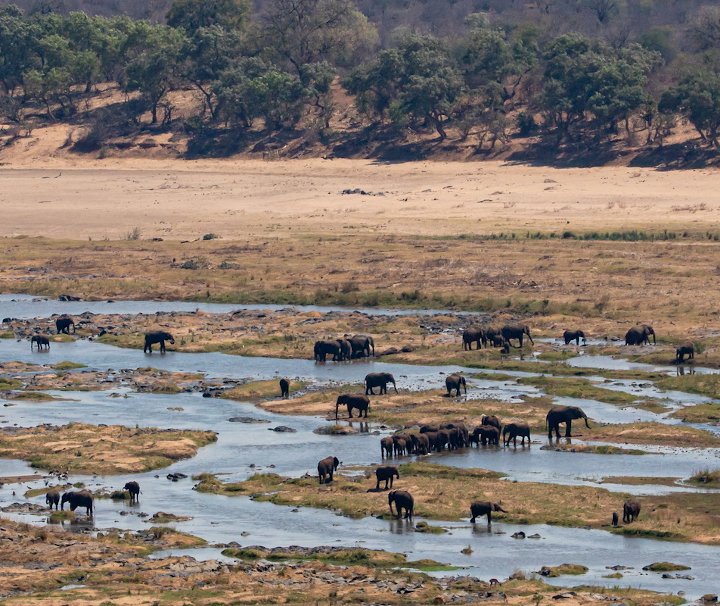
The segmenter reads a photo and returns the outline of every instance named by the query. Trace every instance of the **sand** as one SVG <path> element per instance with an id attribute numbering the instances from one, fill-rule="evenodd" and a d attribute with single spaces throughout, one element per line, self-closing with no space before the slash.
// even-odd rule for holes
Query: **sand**
<path id="1" fill-rule="evenodd" d="M 590 231 L 596 229 L 625 230 L 629 229 L 711 231 L 720 228 L 720 177 L 717 170 L 667 171 L 621 167 L 582 169 L 559 169 L 490 162 L 420 162 L 385 164 L 362 160 L 205 160 L 197 161 L 138 159 L 90 160 L 76 156 L 51 157 L 19 153 L 8 157 L 0 169 L 1 236 L 33 235 L 88 240 L 123 239 L 136 227 L 143 238 L 192 239 L 213 232 L 229 240 L 258 239 L 269 235 L 382 233 L 444 236 L 509 231 Z M 343 190 L 357 188 L 376 195 L 342 194 Z"/>

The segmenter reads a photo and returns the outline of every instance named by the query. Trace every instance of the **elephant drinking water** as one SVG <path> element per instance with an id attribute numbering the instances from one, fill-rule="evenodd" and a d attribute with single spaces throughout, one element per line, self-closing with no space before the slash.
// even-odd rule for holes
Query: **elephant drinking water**
<path id="1" fill-rule="evenodd" d="M 493 511 L 506 513 L 506 511 L 497 503 L 480 501 L 471 503 L 471 513 L 472 517 L 470 521 L 473 525 L 475 523 L 477 517 L 487 516 L 487 522 L 489 527 L 491 524 Z"/>

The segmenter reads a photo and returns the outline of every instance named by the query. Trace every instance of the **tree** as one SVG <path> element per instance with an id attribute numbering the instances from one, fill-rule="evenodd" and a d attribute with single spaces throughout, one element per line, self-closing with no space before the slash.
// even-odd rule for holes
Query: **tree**
<path id="1" fill-rule="evenodd" d="M 299 76 L 304 65 L 325 61 L 333 65 L 346 66 L 357 65 L 360 60 L 376 47 L 378 38 L 376 30 L 363 14 L 359 12 L 351 0 L 270 0 L 263 16 L 263 34 L 266 50 L 289 62 Z"/>
<path id="2" fill-rule="evenodd" d="M 720 128 L 720 65 L 711 63 L 693 69 L 684 76 L 678 85 L 664 92 L 659 103 L 659 110 L 666 113 L 671 112 L 679 112 L 686 116 L 701 136 L 702 140 L 718 147 L 718 132 Z"/>
<path id="3" fill-rule="evenodd" d="M 180 28 L 189 36 L 193 36 L 197 31 L 204 28 L 217 27 L 227 30 L 241 29 L 246 24 L 250 10 L 250 4 L 248 0 L 174 0 L 172 5 L 167 15 L 167 24 L 171 27 Z"/>
<path id="4" fill-rule="evenodd" d="M 440 41 L 430 36 L 409 35 L 402 38 L 397 48 L 381 51 L 374 60 L 354 71 L 344 82 L 349 91 L 358 95 L 358 105 L 361 110 L 370 110 L 381 118 L 387 114 L 395 123 L 402 123 L 408 118 L 415 121 L 421 119 L 431 124 L 443 140 L 447 135 L 443 124 L 452 115 L 455 104 L 463 89 L 462 76 Z"/>
<path id="5" fill-rule="evenodd" d="M 32 44 L 30 27 L 21 10 L 14 5 L 0 7 L 0 81 L 6 95 L 13 96 L 23 82 L 23 75 L 33 64 Z"/>
<path id="6" fill-rule="evenodd" d="M 183 32 L 166 26 L 153 26 L 141 21 L 131 37 L 133 45 L 131 51 L 132 57 L 127 65 L 125 87 L 126 91 L 139 91 L 150 107 L 152 125 L 158 122 L 158 107 L 169 91 L 176 85 L 178 78 L 180 54 L 184 40 Z M 166 116 L 166 121 L 170 118 Z"/>

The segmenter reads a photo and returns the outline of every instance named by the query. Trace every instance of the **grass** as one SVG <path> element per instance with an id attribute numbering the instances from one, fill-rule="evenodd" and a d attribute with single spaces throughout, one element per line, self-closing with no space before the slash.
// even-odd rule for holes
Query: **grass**
<path id="1" fill-rule="evenodd" d="M 67 370 L 71 370 L 75 369 L 86 368 L 86 365 L 70 361 L 62 361 L 55 364 L 50 367 L 56 370 L 62 371 Z"/>
<path id="2" fill-rule="evenodd" d="M 688 423 L 707 424 L 716 424 L 720 423 L 720 403 L 704 403 L 691 406 L 687 406 L 674 411 L 670 416 L 674 418 L 680 419 L 684 422 Z"/>
<path id="3" fill-rule="evenodd" d="M 593 384 L 588 380 L 583 378 L 560 378 L 544 375 L 537 377 L 521 377 L 516 380 L 520 385 L 531 385 L 540 389 L 549 395 L 582 399 L 587 399 L 624 406 L 633 404 L 638 398 L 625 392 L 611 390 L 599 387 Z"/>
<path id="4" fill-rule="evenodd" d="M 688 483 L 694 484 L 699 486 L 708 487 L 720 487 L 720 469 L 713 470 L 705 469 L 695 473 L 688 479 Z"/>
<path id="5" fill-rule="evenodd" d="M 663 572 L 682 571 L 689 570 L 692 568 L 685 565 L 668 562 L 662 561 L 664 562 L 656 562 L 649 565 L 643 567 L 643 570 L 654 572 Z"/>
<path id="6" fill-rule="evenodd" d="M 662 497 L 641 497 L 642 509 L 641 518 L 630 526 L 613 529 L 610 525 L 610 512 L 620 510 L 627 495 L 610 492 L 598 487 L 568 486 L 560 490 L 551 484 L 523 482 L 509 482 L 495 472 L 479 469 L 463 469 L 423 462 L 399 465 L 400 478 L 395 482 L 395 488 L 409 491 L 415 497 L 415 514 L 419 522 L 468 520 L 470 516 L 469 505 L 472 500 L 489 500 L 500 503 L 507 512 L 494 515 L 495 520 L 523 524 L 547 524 L 560 526 L 601 528 L 631 536 L 643 536 L 661 539 L 694 541 L 711 544 L 720 544 L 720 507 L 715 494 L 677 493 Z M 287 478 L 276 474 L 257 474 L 242 482 L 225 483 L 209 473 L 199 477 L 198 491 L 229 496 L 246 496 L 252 499 L 286 506 L 328 509 L 352 518 L 373 517 L 389 518 L 386 492 L 367 492 L 375 486 L 373 468 L 341 469 L 331 484 L 319 485 L 316 477 Z"/>
<path id="7" fill-rule="evenodd" d="M 73 473 L 86 473 L 109 474 L 147 471 L 167 466 L 175 461 L 194 456 L 199 448 L 216 441 L 216 433 L 207 431 L 144 429 L 132 429 L 120 426 L 98 426 L 76 423 L 61 426 L 42 426 L 18 430 L 0 435 L 0 457 L 28 460 L 34 468 L 55 469 Z"/>
<path id="8" fill-rule="evenodd" d="M 241 401 L 254 401 L 277 398 L 280 396 L 280 388 L 277 380 L 270 380 L 268 381 L 255 381 L 246 383 L 225 391 L 221 394 L 223 398 L 231 399 Z M 305 382 L 293 382 L 290 387 L 294 391 L 303 389 L 307 386 Z"/>
<path id="9" fill-rule="evenodd" d="M 646 485 L 676 486 L 680 478 L 668 477 L 644 477 L 622 476 L 607 476 L 602 479 L 602 484 L 615 484 L 641 486 Z"/>
<path id="10" fill-rule="evenodd" d="M 657 382 L 658 387 L 665 390 L 675 390 L 703 395 L 715 399 L 720 399 L 720 374 L 696 374 L 690 375 L 664 377 Z"/>
<path id="11" fill-rule="evenodd" d="M 543 566 L 540 572 L 541 576 L 552 578 L 563 576 L 577 576 L 585 574 L 588 572 L 589 568 L 583 565 L 575 564 L 569 564 L 565 563 L 557 566 Z"/>
<path id="12" fill-rule="evenodd" d="M 561 442 L 541 447 L 543 449 L 577 453 L 607 455 L 634 455 L 638 456 L 647 454 L 647 452 L 640 449 L 630 449 L 607 445 L 570 444 Z"/>

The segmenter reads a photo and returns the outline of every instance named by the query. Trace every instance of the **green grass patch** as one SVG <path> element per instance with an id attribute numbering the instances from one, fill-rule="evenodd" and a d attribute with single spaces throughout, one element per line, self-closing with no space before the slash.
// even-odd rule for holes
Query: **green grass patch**
<path id="1" fill-rule="evenodd" d="M 720 469 L 712 470 L 706 469 L 695 473 L 689 478 L 687 482 L 698 486 L 709 487 L 720 487 Z"/>
<path id="2" fill-rule="evenodd" d="M 55 370 L 61 370 L 59 371 L 78 369 L 82 368 L 86 368 L 86 365 L 70 361 L 63 361 L 53 364 L 51 368 Z"/>
<path id="3" fill-rule="evenodd" d="M 642 568 L 646 571 L 657 572 L 663 572 L 682 571 L 689 570 L 692 568 L 685 565 L 669 562 L 656 562 Z"/>
<path id="4" fill-rule="evenodd" d="M 553 578 L 571 575 L 579 576 L 587 573 L 589 569 L 586 566 L 577 564 L 570 564 L 567 563 L 556 566 L 543 566 L 540 571 L 541 576 Z"/>
<path id="5" fill-rule="evenodd" d="M 684 422 L 690 423 L 707 424 L 715 424 L 720 423 L 720 403 L 705 403 L 692 406 L 684 407 L 673 412 L 670 416 L 674 418 L 680 419 Z"/>
<path id="6" fill-rule="evenodd" d="M 61 399 L 43 392 L 33 391 L 20 391 L 12 394 L 12 400 L 27 401 L 37 402 L 58 401 Z"/>
<path id="7" fill-rule="evenodd" d="M 13 331 L 0 331 L 0 339 L 14 339 L 15 335 Z"/>
<path id="8" fill-rule="evenodd" d="M 720 399 L 720 374 L 694 374 L 696 375 L 667 376 L 662 378 L 657 381 L 657 386 L 662 389 L 667 390 L 673 390 L 698 394 L 707 396 L 716 399 Z"/>
<path id="9" fill-rule="evenodd" d="M 571 378 L 560 378 L 544 375 L 537 377 L 522 377 L 517 379 L 518 383 L 524 385 L 532 385 L 542 390 L 549 395 L 582 399 L 589 399 L 612 404 L 623 405 L 633 404 L 638 398 L 625 392 L 610 390 L 596 386 L 586 379 L 577 377 Z"/>
<path id="10" fill-rule="evenodd" d="M 18 390 L 22 388 L 22 382 L 16 379 L 12 379 L 2 378 L 0 381 L 0 392 Z"/>

